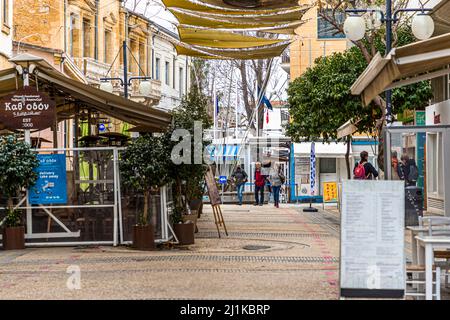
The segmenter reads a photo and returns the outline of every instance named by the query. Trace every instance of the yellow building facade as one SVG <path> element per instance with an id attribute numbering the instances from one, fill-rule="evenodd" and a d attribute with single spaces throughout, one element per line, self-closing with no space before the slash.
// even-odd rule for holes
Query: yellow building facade
<path id="1" fill-rule="evenodd" d="M 57 66 L 61 61 L 57 52 L 64 52 L 64 59 L 72 60 L 91 84 L 99 84 L 99 77 L 105 77 L 109 69 L 110 71 L 107 76 L 119 76 L 119 72 L 123 74 L 123 53 L 121 49 L 124 39 L 128 39 L 127 44 L 130 50 L 128 54 L 129 72 L 134 75 L 148 75 L 151 63 L 149 52 L 152 25 L 148 20 L 124 9 L 121 5 L 121 1 L 101 0 L 70 0 L 66 1 L 54 0 L 41 1 L 31 0 L 16 0 L 14 7 L 14 18 L 15 28 L 14 39 L 16 52 L 25 50 L 23 46 L 32 45 L 36 51 L 39 47 L 54 50 L 55 54 L 55 60 L 50 62 Z M 142 68 L 138 68 L 138 62 Z"/>
<path id="2" fill-rule="evenodd" d="M 11 63 L 7 60 L 11 58 L 12 52 L 12 46 L 13 24 L 13 0 L 0 0 L 0 70 L 5 69 L 11 67 Z"/>
<path id="3" fill-rule="evenodd" d="M 341 52 L 347 49 L 348 45 L 348 42 L 343 34 L 337 34 L 333 28 L 321 18 L 320 18 L 318 14 L 319 7 L 313 7 L 301 18 L 307 22 L 297 29 L 298 39 L 291 44 L 290 49 L 290 76 L 292 80 L 302 75 L 309 67 L 313 66 L 314 62 L 318 57 L 327 56 L 335 52 Z"/>

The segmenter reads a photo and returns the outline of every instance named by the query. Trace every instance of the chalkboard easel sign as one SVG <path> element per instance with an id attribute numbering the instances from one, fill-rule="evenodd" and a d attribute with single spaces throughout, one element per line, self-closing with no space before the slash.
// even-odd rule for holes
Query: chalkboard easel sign
<path id="1" fill-rule="evenodd" d="M 226 235 L 228 236 L 228 234 L 225 223 L 223 217 L 220 205 L 222 203 L 221 198 L 216 182 L 212 167 L 210 165 L 205 175 L 205 181 L 208 191 L 208 193 L 213 212 L 215 222 L 219 237 L 221 237 L 220 227 L 224 226 L 223 227 Z"/>

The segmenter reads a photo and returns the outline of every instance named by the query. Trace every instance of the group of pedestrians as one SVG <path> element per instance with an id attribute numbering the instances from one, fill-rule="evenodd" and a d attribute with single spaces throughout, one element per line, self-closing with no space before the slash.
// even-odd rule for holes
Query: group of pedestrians
<path id="1" fill-rule="evenodd" d="M 255 206 L 262 206 L 264 203 L 264 192 L 267 185 L 273 196 L 275 208 L 279 208 L 280 198 L 280 190 L 286 179 L 283 173 L 282 168 L 278 165 L 270 169 L 269 174 L 264 174 L 262 168 L 262 164 L 258 161 L 255 165 L 254 180 L 254 186 Z M 392 175 L 394 180 L 404 180 L 406 186 L 416 186 L 418 175 L 418 169 L 414 159 L 410 159 L 407 154 L 402 155 L 399 162 L 395 150 L 392 154 L 391 164 L 392 168 Z M 360 161 L 355 166 L 353 172 L 353 178 L 361 180 L 373 180 L 379 178 L 379 173 L 369 161 L 369 155 L 367 151 L 360 152 Z M 243 194 L 245 185 L 248 181 L 248 174 L 238 165 L 232 176 L 231 176 L 236 186 L 239 205 L 243 204 Z"/>
<path id="2" fill-rule="evenodd" d="M 274 206 L 279 209 L 280 197 L 280 193 L 281 187 L 285 182 L 285 177 L 280 166 L 275 165 L 275 167 L 270 169 L 270 173 L 268 175 L 263 173 L 262 169 L 262 165 L 259 161 L 255 165 L 254 179 L 255 191 L 254 195 L 255 197 L 255 206 L 262 206 L 264 203 L 264 191 L 267 184 L 273 195 L 274 202 Z M 248 174 L 239 165 L 231 176 L 236 185 L 239 205 L 242 205 L 243 201 L 243 193 L 245 184 L 248 180 Z"/>
<path id="3" fill-rule="evenodd" d="M 407 187 L 412 186 L 416 186 L 419 173 L 415 160 L 410 158 L 407 154 L 403 154 L 400 159 L 400 162 L 398 159 L 397 151 L 393 151 L 391 160 L 392 176 L 393 180 L 404 180 Z M 367 180 L 377 179 L 379 175 L 377 171 L 374 167 L 368 160 L 368 152 L 363 150 L 360 154 L 360 160 L 355 166 L 353 171 L 354 175 L 354 179 L 358 179 Z"/>

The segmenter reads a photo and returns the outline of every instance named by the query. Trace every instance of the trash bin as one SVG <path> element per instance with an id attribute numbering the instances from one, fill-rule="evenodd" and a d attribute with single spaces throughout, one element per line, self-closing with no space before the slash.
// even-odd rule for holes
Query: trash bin
<path id="1" fill-rule="evenodd" d="M 405 226 L 418 226 L 418 216 L 423 217 L 423 206 L 424 202 L 423 191 L 420 187 L 411 186 L 405 188 Z"/>

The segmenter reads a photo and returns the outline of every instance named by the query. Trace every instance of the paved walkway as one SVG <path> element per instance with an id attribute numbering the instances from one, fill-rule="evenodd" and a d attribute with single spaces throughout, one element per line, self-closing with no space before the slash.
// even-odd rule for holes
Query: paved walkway
<path id="1" fill-rule="evenodd" d="M 269 205 L 263 207 L 226 205 L 222 207 L 230 237 L 218 238 L 210 207 L 205 205 L 206 212 L 199 221 L 199 230 L 195 245 L 151 252 L 140 252 L 125 247 L 65 248 L 44 248 L 7 252 L 0 251 L 0 299 L 159 299 L 336 299 L 338 295 L 338 261 L 339 249 L 338 218 L 331 212 L 303 213 L 300 207 L 293 205 L 284 205 L 278 210 Z M 81 269 L 81 289 L 69 290 L 66 284 L 70 275 L 66 269 L 71 266 L 72 270 Z"/>

